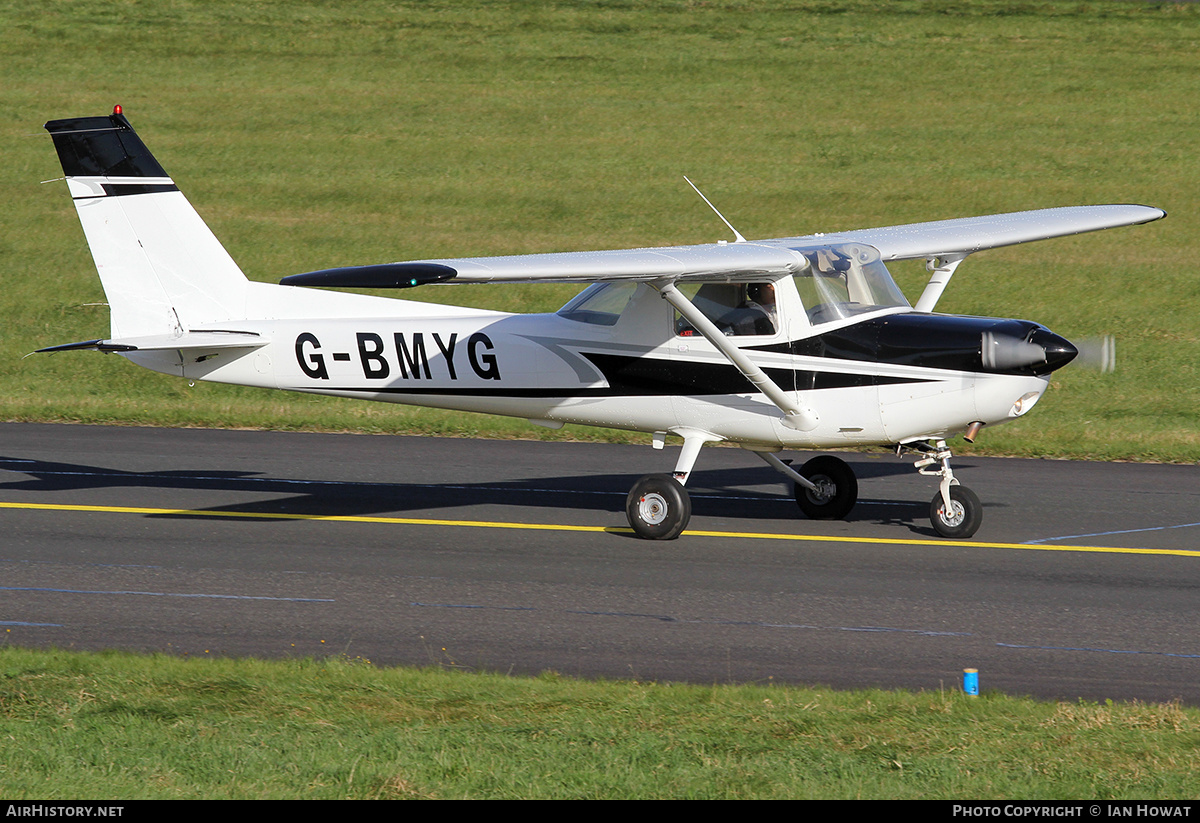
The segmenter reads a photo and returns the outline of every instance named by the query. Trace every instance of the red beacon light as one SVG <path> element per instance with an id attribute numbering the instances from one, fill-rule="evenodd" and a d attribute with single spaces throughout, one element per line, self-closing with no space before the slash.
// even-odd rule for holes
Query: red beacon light
<path id="1" fill-rule="evenodd" d="M 118 105 L 114 105 L 113 112 L 114 115 L 118 115 L 122 114 L 122 109 L 121 105 L 117 104 Z"/>

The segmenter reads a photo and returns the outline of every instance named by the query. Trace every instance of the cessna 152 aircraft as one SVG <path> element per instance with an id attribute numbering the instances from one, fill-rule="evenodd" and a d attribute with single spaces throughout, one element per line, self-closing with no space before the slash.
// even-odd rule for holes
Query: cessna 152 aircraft
<path id="1" fill-rule="evenodd" d="M 919 452 L 918 472 L 940 478 L 930 509 L 933 528 L 946 538 L 969 538 L 982 522 L 981 502 L 954 477 L 947 438 L 1021 417 L 1043 396 L 1051 374 L 1078 354 L 1073 344 L 1032 321 L 934 314 L 934 308 L 960 262 L 979 250 L 1157 220 L 1165 212 L 1138 204 L 1070 207 L 770 240 L 721 242 L 693 246 L 416 261 L 333 269 L 292 275 L 277 285 L 248 280 L 135 133 L 118 106 L 111 115 L 47 122 L 111 309 L 111 337 L 41 349 L 113 351 L 146 368 L 186 378 L 513 416 L 553 428 L 572 423 L 649 432 L 657 449 L 671 433 L 684 441 L 672 473 L 640 478 L 627 497 L 628 522 L 640 537 L 672 540 L 685 529 L 692 511 L 685 486 L 703 444 L 724 441 L 749 449 L 794 482 L 796 502 L 809 518 L 845 518 L 857 500 L 857 480 L 846 462 L 826 454 L 793 469 L 778 451 L 880 445 Z M 511 314 L 308 288 L 406 288 L 429 284 L 509 281 L 592 283 L 555 314 Z M 903 259 L 925 259 L 932 276 L 914 307 L 903 296 L 884 264 Z"/>

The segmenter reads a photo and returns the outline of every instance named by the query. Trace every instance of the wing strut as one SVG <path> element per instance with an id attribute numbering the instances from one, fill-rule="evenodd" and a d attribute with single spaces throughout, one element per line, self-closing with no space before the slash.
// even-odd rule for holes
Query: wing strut
<path id="1" fill-rule="evenodd" d="M 815 411 L 797 403 L 724 334 L 676 288 L 673 282 L 653 283 L 667 301 L 728 360 L 785 415 L 783 423 L 790 428 L 804 432 L 814 430 L 820 421 Z"/>
<path id="2" fill-rule="evenodd" d="M 932 312 L 958 266 L 969 255 L 963 254 L 932 257 L 927 260 L 926 268 L 933 273 L 915 307 L 914 311 L 927 313 Z"/>

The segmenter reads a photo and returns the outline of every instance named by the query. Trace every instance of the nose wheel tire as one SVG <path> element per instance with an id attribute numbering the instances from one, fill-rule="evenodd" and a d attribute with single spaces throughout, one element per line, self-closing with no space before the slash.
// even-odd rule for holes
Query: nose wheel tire
<path id="1" fill-rule="evenodd" d="M 845 461 L 830 455 L 824 455 L 809 460 L 800 469 L 798 473 L 818 486 L 815 492 L 796 483 L 794 490 L 796 502 L 809 519 L 844 519 L 856 504 L 858 489 L 854 472 Z"/>
<path id="2" fill-rule="evenodd" d="M 626 511 L 630 526 L 639 537 L 657 540 L 671 540 L 677 538 L 687 526 L 691 513 L 690 497 L 684 487 L 670 475 L 649 475 L 640 479 L 632 488 L 627 498 Z"/>
<path id="3" fill-rule="evenodd" d="M 982 506 L 977 496 L 969 489 L 960 485 L 950 486 L 949 494 L 952 504 L 948 511 L 940 491 L 931 501 L 930 516 L 933 527 L 938 534 L 946 538 L 965 539 L 975 534 L 982 522 Z"/>

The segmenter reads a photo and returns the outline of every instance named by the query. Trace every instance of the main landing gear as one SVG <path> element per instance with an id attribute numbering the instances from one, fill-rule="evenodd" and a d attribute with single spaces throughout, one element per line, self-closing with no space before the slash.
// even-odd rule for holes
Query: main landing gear
<path id="1" fill-rule="evenodd" d="M 811 490 L 797 482 L 794 487 L 794 496 L 799 507 L 809 519 L 844 519 L 856 503 L 858 490 L 856 477 L 849 465 L 839 458 L 829 455 L 822 455 L 806 462 L 798 472 L 817 488 Z"/>
<path id="2" fill-rule="evenodd" d="M 704 443 L 720 439 L 705 433 L 688 430 L 681 433 L 684 443 L 673 473 L 644 476 L 635 483 L 626 499 L 626 513 L 629 524 L 638 536 L 646 539 L 669 540 L 677 538 L 687 526 L 691 515 L 690 498 L 684 486 Z M 654 440 L 655 448 L 662 448 L 665 433 L 658 433 Z"/>
<path id="3" fill-rule="evenodd" d="M 669 540 L 677 538 L 685 528 L 691 516 L 690 498 L 685 488 L 672 475 L 660 474 L 645 476 L 638 480 L 629 493 L 626 503 L 626 512 L 630 525 L 638 536 L 646 539 Z"/>
<path id="4" fill-rule="evenodd" d="M 699 450 L 705 439 L 690 440 L 686 437 L 684 447 L 673 475 L 649 475 L 637 480 L 626 499 L 626 513 L 630 526 L 638 536 L 648 539 L 667 540 L 677 538 L 686 527 L 691 515 L 690 499 L 684 486 Z M 837 457 L 824 455 L 809 460 L 797 471 L 771 453 L 756 452 L 762 459 L 795 482 L 795 497 L 800 508 L 810 519 L 844 519 L 856 503 L 858 491 L 856 478 L 849 465 Z"/>
<path id="5" fill-rule="evenodd" d="M 797 504 L 809 519 L 844 519 L 856 504 L 858 491 L 857 481 L 852 469 L 845 461 L 831 455 L 821 455 L 806 462 L 798 471 L 771 453 L 756 452 L 762 459 L 778 471 L 794 481 L 794 493 Z"/>
<path id="6" fill-rule="evenodd" d="M 658 540 L 674 540 L 685 530 L 691 515 L 690 497 L 684 487 L 701 446 L 712 437 L 685 436 L 684 447 L 673 474 L 648 475 L 638 480 L 627 497 L 626 512 L 630 526 L 639 537 Z M 822 455 L 807 461 L 798 471 L 770 452 L 755 452 L 768 464 L 794 481 L 796 503 L 809 519 L 838 520 L 847 516 L 857 502 L 858 486 L 854 472 L 846 462 L 831 455 Z M 930 504 L 930 520 L 935 531 L 944 538 L 965 539 L 974 535 L 982 523 L 982 505 L 974 492 L 958 483 L 949 464 L 951 453 L 944 440 L 904 443 L 897 446 L 897 454 L 910 449 L 925 455 L 914 464 L 920 474 L 940 478 L 939 489 Z"/>

